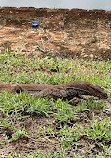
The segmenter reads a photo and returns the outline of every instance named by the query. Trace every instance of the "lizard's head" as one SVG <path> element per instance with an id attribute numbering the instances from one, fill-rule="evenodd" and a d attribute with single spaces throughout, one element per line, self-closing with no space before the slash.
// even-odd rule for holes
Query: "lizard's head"
<path id="1" fill-rule="evenodd" d="M 107 99 L 108 97 L 107 93 L 105 93 L 104 89 L 97 85 L 91 84 L 89 84 L 88 88 L 91 93 L 95 96 L 99 97 L 101 99 Z"/>

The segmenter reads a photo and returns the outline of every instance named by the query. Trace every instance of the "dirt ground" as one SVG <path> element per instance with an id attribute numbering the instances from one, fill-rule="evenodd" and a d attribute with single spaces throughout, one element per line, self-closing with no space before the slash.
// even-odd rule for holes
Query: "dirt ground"
<path id="1" fill-rule="evenodd" d="M 48 118 L 46 117 L 42 117 L 35 115 L 34 117 L 34 115 L 26 119 L 21 119 L 19 120 L 10 115 L 7 121 L 13 123 L 13 125 L 14 129 L 21 129 L 25 128 L 26 131 L 27 129 L 28 135 L 29 136 L 23 136 L 23 135 L 17 139 L 14 140 L 10 142 L 10 139 L 4 143 L 6 144 L 0 144 L 0 154 L 4 156 L 5 158 L 8 154 L 9 155 L 16 157 L 19 157 L 20 155 L 24 157 L 26 153 L 28 154 L 32 152 L 32 153 L 36 153 L 38 151 L 42 153 L 43 155 L 48 153 L 49 152 L 53 153 L 56 151 L 63 150 L 63 149 L 60 143 L 59 136 L 58 138 L 60 127 L 59 123 L 55 122 L 52 116 Z M 85 156 L 86 158 L 90 157 L 89 154 L 97 155 L 99 152 L 104 153 L 104 150 L 102 146 L 99 146 L 99 141 L 95 140 L 89 139 L 84 135 L 77 141 L 79 145 L 77 146 L 73 145 L 71 149 L 67 149 L 65 150 L 70 158 L 73 158 L 73 154 L 75 153 L 79 153 L 81 156 Z M 69 125 L 68 123 L 66 124 L 70 127 L 74 127 L 77 122 L 83 126 L 85 127 L 89 120 L 92 120 L 93 116 L 93 114 L 88 111 L 84 111 L 83 113 L 77 114 L 77 120 L 73 119 Z M 8 129 L 0 129 L 0 139 L 2 143 L 7 134 L 6 133 L 12 132 L 12 129 L 11 131 L 7 128 Z M 52 127 L 54 131 L 55 129 L 58 133 L 57 135 L 55 134 L 48 133 L 47 130 L 48 126 Z M 105 143 L 109 148 L 111 143 L 110 141 L 107 142 L 107 140 Z M 96 117 L 99 117 L 99 114 L 96 109 L 95 111 Z M 2 117 L 3 119 L 3 114 L 1 112 L 0 117 Z M 108 154 L 104 155 L 108 158 L 109 158 L 109 154 L 107 155 Z M 107 116 L 105 115 L 107 114 L 103 115 L 103 119 Z M 15 134 L 14 130 L 12 134 L 10 135 L 14 136 L 14 132 Z M 89 146 L 90 147 L 93 146 L 92 149 L 89 150 Z M 44 129 L 43 131 L 44 125 L 46 129 Z M 5 115 L 4 117 L 5 120 Z M 64 123 L 63 126 L 65 125 Z"/>
<path id="2" fill-rule="evenodd" d="M 53 137 L 49 139 L 47 139 L 45 135 L 41 132 L 41 137 L 40 134 L 40 127 L 44 126 L 45 125 L 47 127 L 53 124 L 52 119 L 50 118 L 43 118 L 34 117 L 26 119 L 21 120 L 21 121 L 10 117 L 9 120 L 9 122 L 13 122 L 14 123 L 14 127 L 18 129 L 19 128 L 23 128 L 25 127 L 28 132 L 31 136 L 31 138 L 26 136 L 27 137 L 23 136 L 19 139 L 15 140 L 10 143 L 5 144 L 5 146 L 0 145 L 0 154 L 6 156 L 9 154 L 10 155 L 14 155 L 12 154 L 16 152 L 18 156 L 20 152 L 24 154 L 23 155 L 26 153 L 32 152 L 33 153 L 39 151 L 44 154 L 48 153 L 48 151 L 55 152 L 53 151 L 60 150 L 60 145 L 58 141 L 55 137 L 51 136 Z M 1 143 L 2 141 L 6 135 L 7 130 L 1 130 L 0 132 L 1 138 Z M 32 138 L 33 136 L 33 140 Z M 38 139 L 36 138 L 38 137 Z M 41 130 L 42 132 L 42 129 Z M 38 133 L 38 136 L 37 135 Z"/>
<path id="3" fill-rule="evenodd" d="M 81 58 L 111 60 L 111 12 L 102 10 L 86 10 L 74 9 L 70 10 L 66 9 L 47 9 L 25 8 L 8 8 L 0 8 L 0 50 L 5 51 L 8 47 L 8 50 L 21 51 L 21 53 L 32 57 L 40 57 L 49 56 L 67 58 L 73 58 L 77 57 Z M 39 27 L 35 28 L 32 27 L 32 22 L 36 21 L 39 23 Z"/>

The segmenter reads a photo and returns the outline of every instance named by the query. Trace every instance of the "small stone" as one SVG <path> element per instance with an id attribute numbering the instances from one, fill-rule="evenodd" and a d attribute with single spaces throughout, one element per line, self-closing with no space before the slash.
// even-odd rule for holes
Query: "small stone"
<path id="1" fill-rule="evenodd" d="M 87 55 L 86 53 L 84 56 L 85 58 L 89 56 Z"/>
<path id="2" fill-rule="evenodd" d="M 88 55 L 91 57 L 89 58 L 93 58 L 94 57 L 93 54 Z"/>
<path id="3" fill-rule="evenodd" d="M 93 111 L 95 114 L 99 114 L 100 112 L 100 110 L 95 110 Z"/>

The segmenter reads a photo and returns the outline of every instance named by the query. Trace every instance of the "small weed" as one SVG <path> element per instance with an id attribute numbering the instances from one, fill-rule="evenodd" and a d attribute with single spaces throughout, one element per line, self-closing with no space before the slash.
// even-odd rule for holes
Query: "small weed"
<path id="1" fill-rule="evenodd" d="M 13 124 L 11 122 L 7 122 L 7 119 L 5 119 L 1 118 L 0 123 L 0 128 L 3 129 L 9 129 L 9 128 L 13 129 Z"/>
<path id="2" fill-rule="evenodd" d="M 27 154 L 26 155 L 27 158 L 37 158 L 35 157 L 40 158 L 68 158 L 68 155 L 63 152 L 64 151 L 58 150 L 57 151 L 50 153 L 52 152 L 48 152 L 48 154 L 43 154 L 39 151 L 35 153 L 31 153 Z"/>
<path id="3" fill-rule="evenodd" d="M 22 137 L 30 138 L 29 137 L 27 131 L 23 128 L 22 130 L 18 130 L 14 129 L 16 131 L 13 136 L 10 140 L 10 142 L 18 140 Z"/>
<path id="4" fill-rule="evenodd" d="M 87 101 L 84 101 L 80 103 L 81 107 L 86 107 L 86 109 L 94 110 L 98 110 L 96 109 L 101 110 L 106 106 L 107 103 L 102 100 L 94 100 L 94 98 L 90 98 L 92 99 L 88 99 Z"/>
<path id="5" fill-rule="evenodd" d="M 79 146 L 82 145 L 78 142 L 77 142 L 79 138 L 83 135 L 83 128 L 81 126 L 77 127 L 79 125 L 77 125 L 75 129 L 73 128 L 72 128 L 65 126 L 62 128 L 61 127 L 60 133 L 61 139 L 60 137 L 60 142 L 63 148 L 65 149 L 76 148 L 74 147 Z"/>
<path id="6" fill-rule="evenodd" d="M 86 128 L 86 132 L 89 139 L 99 140 L 103 140 L 104 142 L 104 140 L 109 141 L 111 140 L 111 123 L 109 122 L 111 122 L 110 118 L 106 119 L 100 121 L 96 119 L 95 118 L 92 122 L 91 120 L 90 127 L 91 128 Z"/>
<path id="7" fill-rule="evenodd" d="M 74 110 L 70 104 L 68 104 L 68 101 L 64 102 L 60 99 L 58 99 L 56 103 L 57 110 L 58 112 L 56 118 L 55 116 L 55 121 L 57 121 L 58 122 L 59 120 L 59 123 L 63 122 L 67 122 L 69 118 L 70 119 L 74 117 Z"/>

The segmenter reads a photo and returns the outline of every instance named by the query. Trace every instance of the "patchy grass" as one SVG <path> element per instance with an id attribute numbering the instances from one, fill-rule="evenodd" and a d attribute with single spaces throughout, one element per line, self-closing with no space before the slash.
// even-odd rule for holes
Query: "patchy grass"
<path id="1" fill-rule="evenodd" d="M 19 157 L 36 158 L 34 157 L 43 158 L 55 158 L 59 157 L 60 158 L 71 157 L 75 158 L 96 157 L 103 157 L 103 158 L 111 156 L 111 120 L 110 116 L 104 113 L 104 108 L 107 107 L 107 102 L 103 100 L 94 100 L 93 97 L 88 100 L 81 100 L 76 106 L 70 105 L 68 101 L 63 101 L 59 98 L 56 102 L 52 99 L 46 98 L 35 98 L 25 93 L 17 94 L 9 93 L 4 91 L 0 93 L 0 153 L 0 157 L 12 158 Z M 50 59 L 46 58 L 41 59 L 39 58 L 28 58 L 21 56 L 20 52 L 10 52 L 6 51 L 6 53 L 0 53 L 0 81 L 10 83 L 41 83 L 56 84 L 65 83 L 76 80 L 86 80 L 98 84 L 104 88 L 109 95 L 111 91 L 111 61 L 88 61 L 76 59 L 74 60 L 71 59 L 51 58 Z"/>
<path id="2" fill-rule="evenodd" d="M 71 59 L 66 59 L 56 58 L 58 59 L 50 58 L 52 59 L 44 58 L 43 59 L 37 58 L 26 58 L 18 53 L 14 52 L 10 53 L 7 52 L 6 54 L 0 54 L 0 66 L 1 72 L 0 77 L 1 81 L 6 82 L 10 82 L 29 83 L 41 83 L 56 84 L 69 82 L 75 80 L 88 80 L 88 81 L 96 83 L 105 87 L 111 88 L 111 77 L 110 79 L 111 71 L 111 63 L 110 61 L 104 62 L 106 61 L 88 61 L 76 59 L 75 60 Z"/>

